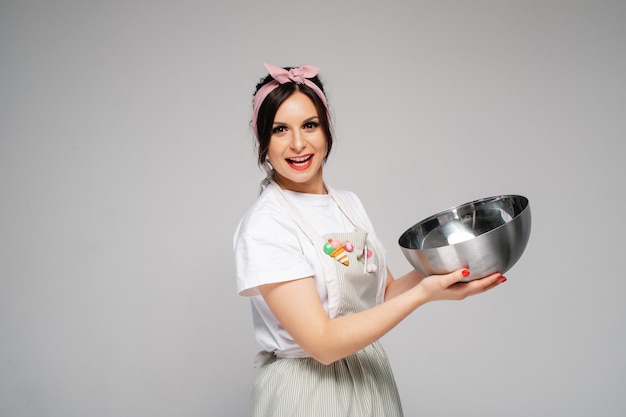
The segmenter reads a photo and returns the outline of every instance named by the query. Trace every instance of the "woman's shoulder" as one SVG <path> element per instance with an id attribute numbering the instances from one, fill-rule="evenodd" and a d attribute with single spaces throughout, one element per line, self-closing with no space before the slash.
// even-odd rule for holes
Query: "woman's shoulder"
<path id="1" fill-rule="evenodd" d="M 356 201 L 360 201 L 360 200 L 356 193 L 352 191 L 344 189 L 339 189 L 333 188 L 333 190 L 336 194 L 345 199 L 348 199 Z"/>
<path id="2" fill-rule="evenodd" d="M 295 225 L 284 206 L 280 203 L 275 195 L 267 189 L 264 189 L 252 205 L 243 216 L 238 227 L 238 232 L 265 231 L 269 229 L 278 227 L 292 229 Z"/>
<path id="3" fill-rule="evenodd" d="M 337 195 L 344 201 L 347 203 L 354 209 L 365 211 L 361 200 L 355 192 L 349 190 L 341 189 L 337 189 L 333 188 L 333 192 Z"/>

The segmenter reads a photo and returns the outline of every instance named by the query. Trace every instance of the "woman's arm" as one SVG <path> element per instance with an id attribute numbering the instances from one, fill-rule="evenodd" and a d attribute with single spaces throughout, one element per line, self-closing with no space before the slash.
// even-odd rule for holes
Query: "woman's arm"
<path id="1" fill-rule="evenodd" d="M 294 338 L 304 351 L 323 364 L 328 364 L 354 353 L 379 339 L 417 308 L 428 302 L 438 300 L 459 300 L 488 290 L 503 282 L 502 274 L 494 274 L 484 278 L 464 283 L 459 283 L 464 277 L 461 270 L 445 275 L 419 278 L 414 274 L 410 273 L 393 283 L 393 278 L 388 273 L 388 286 L 391 285 L 393 296 L 387 297 L 383 303 L 364 311 L 346 316 L 330 319 L 323 307 L 312 277 L 260 286 L 259 291 L 280 323 Z"/>
<path id="2" fill-rule="evenodd" d="M 408 273 L 398 279 L 394 279 L 389 269 L 387 269 L 387 279 L 385 293 L 385 300 L 389 300 L 411 288 L 415 286 L 421 282 L 424 277 L 421 273 L 414 269 Z"/>

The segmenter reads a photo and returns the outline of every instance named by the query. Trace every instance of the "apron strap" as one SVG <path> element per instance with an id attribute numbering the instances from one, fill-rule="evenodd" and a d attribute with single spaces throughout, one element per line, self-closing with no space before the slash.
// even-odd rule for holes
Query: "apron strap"
<path id="1" fill-rule="evenodd" d="M 326 186 L 327 190 L 329 194 L 337 204 L 340 209 L 353 224 L 358 227 L 367 232 L 367 227 L 361 218 L 331 187 Z"/>
<path id="2" fill-rule="evenodd" d="M 267 185 L 282 203 L 298 226 L 309 238 L 316 248 L 322 248 L 326 242 L 322 236 L 318 234 L 291 201 L 285 195 L 277 184 L 273 180 Z M 320 261 L 328 294 L 328 312 L 330 317 L 333 318 L 337 316 L 340 298 L 340 292 L 336 268 L 333 262 L 333 259 L 327 256 L 322 257 L 318 251 L 318 257 Z"/>

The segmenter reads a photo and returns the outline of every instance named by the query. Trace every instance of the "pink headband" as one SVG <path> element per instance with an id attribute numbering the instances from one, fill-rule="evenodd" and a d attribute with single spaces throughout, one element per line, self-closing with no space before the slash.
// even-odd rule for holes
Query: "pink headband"
<path id="1" fill-rule="evenodd" d="M 274 79 L 261 87 L 254 96 L 253 105 L 252 127 L 258 138 L 257 125 L 257 119 L 260 106 L 268 95 L 280 85 L 292 82 L 298 84 L 303 84 L 313 89 L 322 100 L 325 106 L 328 106 L 326 98 L 323 92 L 315 83 L 309 80 L 318 74 L 319 68 L 312 66 L 302 66 L 288 70 L 265 63 L 264 65 L 270 75 Z"/>

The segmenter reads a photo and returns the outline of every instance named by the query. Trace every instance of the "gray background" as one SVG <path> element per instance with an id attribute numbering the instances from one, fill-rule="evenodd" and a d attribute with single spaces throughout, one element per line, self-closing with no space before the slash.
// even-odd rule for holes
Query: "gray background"
<path id="1" fill-rule="evenodd" d="M 409 226 L 434 212 L 487 195 L 517 193 L 530 198 L 534 229 L 525 255 L 508 274 L 509 282 L 490 293 L 458 303 L 441 301 L 418 310 L 383 339 L 396 375 L 407 416 L 621 416 L 626 414 L 625 308 L 621 298 L 626 288 L 623 206 L 626 70 L 626 3 L 622 1 L 236 1 L 0 1 L 0 417 L 43 416 L 246 416 L 255 352 L 248 301 L 236 295 L 231 239 L 237 222 L 256 197 L 261 174 L 256 165 L 249 123 L 251 97 L 255 83 L 264 75 L 263 61 L 278 65 L 312 64 L 321 67 L 336 123 L 337 145 L 325 171 L 329 184 L 358 192 L 387 248 L 393 273 L 399 276 L 410 269 L 397 246 L 397 238 Z"/>

